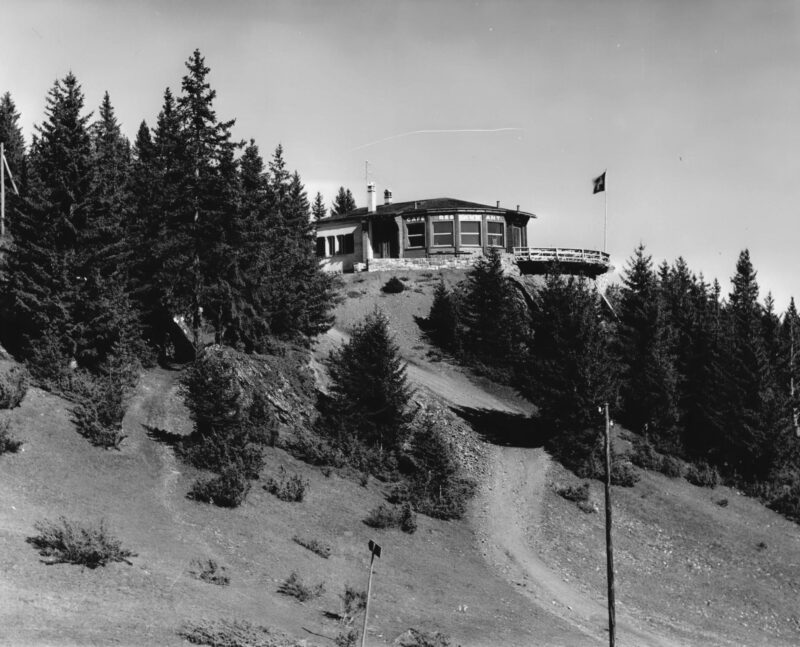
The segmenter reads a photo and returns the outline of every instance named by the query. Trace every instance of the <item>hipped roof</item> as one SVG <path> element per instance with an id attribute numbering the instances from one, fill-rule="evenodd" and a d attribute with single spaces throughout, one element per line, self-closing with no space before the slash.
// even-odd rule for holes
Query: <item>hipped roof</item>
<path id="1" fill-rule="evenodd" d="M 319 220 L 318 224 L 351 220 L 359 220 L 370 217 L 409 215 L 416 213 L 420 214 L 438 212 L 476 211 L 499 214 L 497 215 L 525 216 L 529 218 L 536 218 L 535 214 L 514 209 L 509 209 L 450 198 L 435 198 L 431 199 L 393 203 L 388 205 L 382 204 L 377 206 L 375 213 L 368 213 L 366 206 L 359 208 L 344 214 L 333 215 Z"/>

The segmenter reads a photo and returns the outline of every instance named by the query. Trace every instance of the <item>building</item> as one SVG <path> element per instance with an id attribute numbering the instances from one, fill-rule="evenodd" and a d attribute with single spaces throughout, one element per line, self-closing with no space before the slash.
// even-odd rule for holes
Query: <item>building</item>
<path id="1" fill-rule="evenodd" d="M 368 186 L 368 206 L 344 214 L 327 217 L 317 222 L 316 251 L 324 269 L 333 272 L 348 272 L 357 269 L 371 270 L 436 267 L 469 267 L 475 256 L 494 246 L 512 254 L 514 248 L 527 248 L 527 223 L 536 215 L 515 209 L 501 208 L 499 201 L 495 207 L 449 198 L 443 198 L 393 203 L 391 190 L 384 191 L 384 204 L 377 205 L 375 186 L 371 182 Z"/>

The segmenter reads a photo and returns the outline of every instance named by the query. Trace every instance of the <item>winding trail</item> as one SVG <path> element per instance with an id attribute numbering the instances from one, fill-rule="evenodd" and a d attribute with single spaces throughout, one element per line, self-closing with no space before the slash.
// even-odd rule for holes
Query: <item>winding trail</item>
<path id="1" fill-rule="evenodd" d="M 481 486 L 472 506 L 469 520 L 473 527 L 484 557 L 498 574 L 523 591 L 535 605 L 561 618 L 584 634 L 587 644 L 607 644 L 608 621 L 606 600 L 589 596 L 543 561 L 536 550 L 542 514 L 542 504 L 547 485 L 546 476 L 551 460 L 546 451 L 540 448 L 488 445 L 488 476 Z M 453 407 L 528 416 L 530 412 L 518 401 L 488 392 L 472 382 L 467 375 L 457 370 L 444 370 L 444 365 L 428 366 L 426 362 L 415 359 L 407 363 L 407 377 L 418 388 L 424 388 Z M 681 644 L 650 632 L 617 608 L 617 644 L 639 647 L 677 647 Z M 333 328 L 322 340 L 322 347 L 326 350 L 347 341 L 349 334 Z"/>

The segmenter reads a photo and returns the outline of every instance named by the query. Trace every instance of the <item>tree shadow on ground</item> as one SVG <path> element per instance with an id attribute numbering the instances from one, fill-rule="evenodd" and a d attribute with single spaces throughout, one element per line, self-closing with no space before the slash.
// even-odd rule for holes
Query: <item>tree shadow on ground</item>
<path id="1" fill-rule="evenodd" d="M 538 419 L 526 415 L 491 409 L 480 409 L 465 407 L 451 407 L 452 411 L 472 426 L 475 431 L 481 435 L 484 440 L 493 444 L 506 446 L 535 448 L 542 447 L 548 439 L 548 435 Z"/>
<path id="2" fill-rule="evenodd" d="M 187 438 L 187 436 L 179 433 L 170 432 L 170 431 L 153 426 L 143 424 L 143 426 L 149 439 L 159 442 L 174 448 L 179 448 Z"/>

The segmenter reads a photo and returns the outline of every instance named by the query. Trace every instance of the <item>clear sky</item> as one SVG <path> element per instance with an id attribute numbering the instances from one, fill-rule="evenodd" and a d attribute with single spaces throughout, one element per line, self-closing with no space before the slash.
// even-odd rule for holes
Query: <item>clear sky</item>
<path id="1" fill-rule="evenodd" d="M 530 245 L 603 248 L 604 197 L 608 199 L 608 250 L 619 269 L 641 241 L 657 262 L 684 256 L 692 270 L 720 280 L 726 293 L 740 249 L 749 247 L 763 295 L 772 290 L 781 311 L 800 290 L 800 3 L 795 0 L 649 0 L 454 1 L 371 0 L 310 2 L 236 1 L 3 0 L 0 6 L 0 92 L 10 91 L 21 113 L 26 140 L 43 118 L 45 97 L 53 82 L 72 70 L 82 84 L 89 109 L 96 109 L 107 89 L 126 134 L 132 139 L 142 118 L 153 125 L 167 85 L 178 93 L 186 59 L 198 47 L 206 58 L 220 119 L 236 118 L 235 137 L 256 140 L 265 158 L 282 142 L 289 166 L 300 171 L 311 196 L 319 189 L 329 203 L 340 184 L 352 189 L 359 205 L 365 205 L 365 161 L 380 192 L 391 187 L 396 201 L 448 197 L 521 208 L 539 215 L 529 228 Z M 607 168 L 607 196 L 591 194 L 591 179 Z"/>

